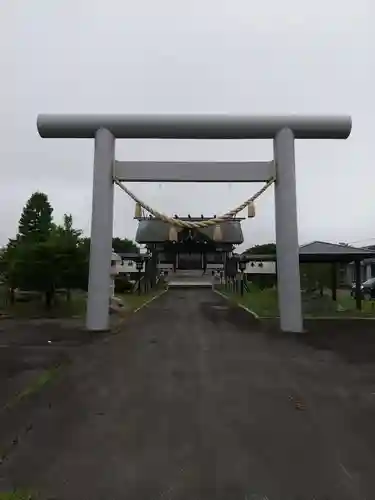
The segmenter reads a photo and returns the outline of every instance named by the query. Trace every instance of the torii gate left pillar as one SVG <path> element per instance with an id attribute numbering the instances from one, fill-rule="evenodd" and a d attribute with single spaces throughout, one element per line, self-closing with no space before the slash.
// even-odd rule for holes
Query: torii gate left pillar
<path id="1" fill-rule="evenodd" d="M 114 191 L 113 176 L 115 156 L 115 137 L 108 129 L 100 128 L 95 135 L 95 148 L 94 163 L 92 209 L 90 251 L 90 258 L 86 326 L 89 331 L 109 329 L 109 312 L 111 279 L 110 275 L 112 248 L 113 224 L 113 211 Z"/>
<path id="2" fill-rule="evenodd" d="M 113 175 L 122 180 L 201 182 L 237 182 L 264 181 L 276 173 L 275 201 L 276 236 L 280 325 L 282 331 L 303 332 L 300 287 L 299 256 L 295 176 L 294 139 L 347 139 L 351 130 L 351 119 L 347 116 L 260 116 L 256 117 L 219 115 L 160 115 L 39 115 L 38 128 L 41 137 L 60 138 L 95 138 L 95 148 L 89 282 L 86 324 L 88 330 L 95 331 L 107 330 L 109 326 L 110 270 L 112 247 L 113 215 Z M 160 139 L 274 139 L 274 162 L 247 162 L 229 164 L 228 162 L 206 163 L 115 162 L 115 138 Z"/>

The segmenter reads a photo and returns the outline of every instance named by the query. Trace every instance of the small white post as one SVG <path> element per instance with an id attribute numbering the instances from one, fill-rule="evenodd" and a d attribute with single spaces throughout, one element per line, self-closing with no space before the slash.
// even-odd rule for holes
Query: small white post
<path id="1" fill-rule="evenodd" d="M 102 128 L 95 133 L 95 147 L 94 166 L 92 212 L 89 277 L 86 326 L 89 331 L 103 331 L 109 329 L 109 312 L 111 281 L 111 268 L 113 221 L 113 175 L 115 148 L 115 139 L 111 132 Z"/>
<path id="2" fill-rule="evenodd" d="M 300 281 L 298 231 L 297 212 L 295 166 L 294 134 L 291 129 L 285 128 L 277 133 L 274 140 L 274 156 L 277 175 L 275 185 L 275 214 L 276 236 L 277 266 L 278 294 L 281 330 L 287 332 L 303 332 L 303 325 Z"/>

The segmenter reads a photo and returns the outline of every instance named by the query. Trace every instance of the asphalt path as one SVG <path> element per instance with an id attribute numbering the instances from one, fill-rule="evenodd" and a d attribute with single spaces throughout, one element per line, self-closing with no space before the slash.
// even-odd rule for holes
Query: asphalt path
<path id="1" fill-rule="evenodd" d="M 351 363 L 334 353 L 307 345 L 291 337 L 263 332 L 245 311 L 230 305 L 211 290 L 173 289 L 136 314 L 123 328 L 123 332 L 83 347 L 59 383 L 46 391 L 30 417 L 32 425 L 0 468 L 0 488 L 25 487 L 39 491 L 43 498 L 58 500 L 314 500 L 370 500 L 375 498 L 375 365 Z"/>

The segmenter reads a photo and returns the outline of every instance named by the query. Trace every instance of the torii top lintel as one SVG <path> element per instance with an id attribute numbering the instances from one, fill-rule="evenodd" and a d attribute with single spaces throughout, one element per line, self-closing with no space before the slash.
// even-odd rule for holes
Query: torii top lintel
<path id="1" fill-rule="evenodd" d="M 349 137 L 352 126 L 351 116 L 288 115 L 260 116 L 216 114 L 203 114 L 199 115 L 187 114 L 164 114 L 158 115 L 140 114 L 40 114 L 37 120 L 37 125 L 40 136 L 46 138 L 94 138 L 98 129 L 103 128 L 110 130 L 116 138 L 147 139 L 159 138 L 164 139 L 273 139 L 279 131 L 285 128 L 291 129 L 296 139 L 345 139 Z"/>

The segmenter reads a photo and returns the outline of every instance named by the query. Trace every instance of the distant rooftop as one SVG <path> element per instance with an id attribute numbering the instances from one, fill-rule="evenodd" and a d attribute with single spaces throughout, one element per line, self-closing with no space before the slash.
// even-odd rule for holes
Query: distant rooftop
<path id="1" fill-rule="evenodd" d="M 313 241 L 313 242 L 300 246 L 299 250 L 300 262 L 351 262 L 355 260 L 363 260 L 369 258 L 375 257 L 375 250 L 371 250 L 366 248 L 362 248 L 354 247 L 349 245 L 332 243 L 320 241 Z M 273 254 L 263 255 L 252 254 L 248 252 L 243 252 L 242 257 L 248 260 L 261 261 L 269 261 L 276 260 L 276 255 Z"/>
<path id="2" fill-rule="evenodd" d="M 158 243 L 164 243 L 169 241 L 169 232 L 171 227 L 170 223 L 154 218 L 150 219 L 147 218 L 139 220 L 135 239 L 137 243 L 145 244 Z M 222 223 L 220 225 L 222 236 L 220 243 L 225 244 L 243 244 L 243 235 L 241 227 L 240 220 L 233 218 L 234 219 L 229 219 Z M 195 229 L 195 232 L 210 240 L 214 241 L 215 224 L 208 227 Z M 201 221 L 206 219 L 192 218 L 185 218 L 186 221 Z"/>
<path id="3" fill-rule="evenodd" d="M 313 241 L 313 242 L 300 246 L 300 254 L 326 254 L 355 255 L 359 254 L 371 256 L 375 254 L 374 250 L 371 250 L 367 248 L 358 247 L 354 247 L 346 244 L 338 244 L 320 241 Z"/>

